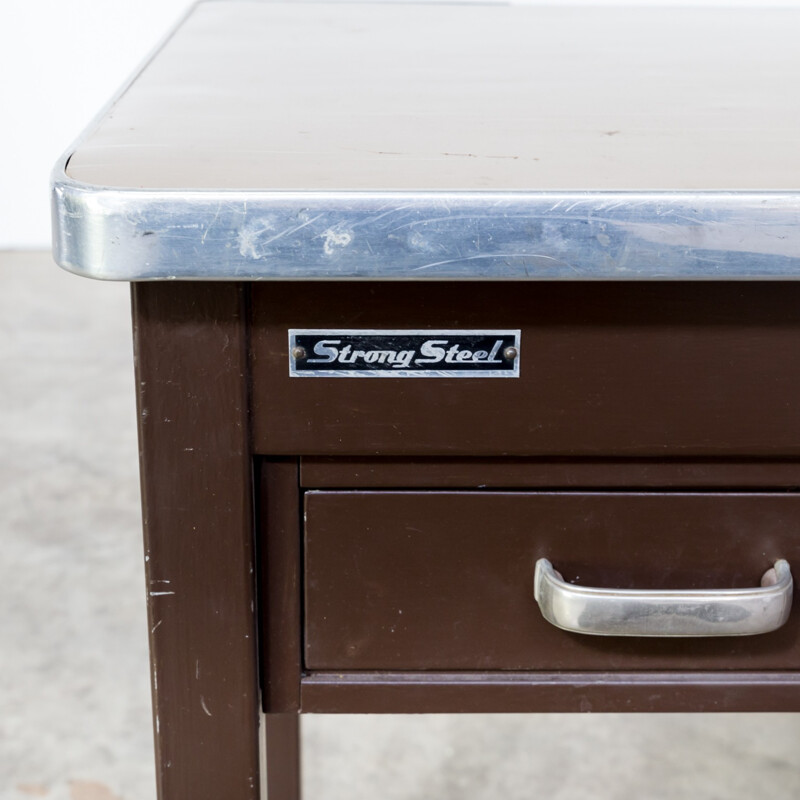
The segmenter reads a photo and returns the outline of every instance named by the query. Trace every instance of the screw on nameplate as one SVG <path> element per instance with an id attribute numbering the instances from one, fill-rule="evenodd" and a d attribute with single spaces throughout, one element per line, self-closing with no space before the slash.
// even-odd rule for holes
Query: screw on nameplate
<path id="1" fill-rule="evenodd" d="M 520 366 L 519 350 L 520 330 L 339 330 L 289 329 L 289 371 L 291 377 L 382 377 L 473 378 L 518 377 Z"/>

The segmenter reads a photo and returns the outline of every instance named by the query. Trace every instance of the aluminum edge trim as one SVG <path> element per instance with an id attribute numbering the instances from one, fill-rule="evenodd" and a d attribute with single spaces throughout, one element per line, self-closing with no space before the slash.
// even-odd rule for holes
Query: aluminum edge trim
<path id="1" fill-rule="evenodd" d="M 85 184 L 68 177 L 66 156 L 54 171 L 52 195 L 55 260 L 66 270 L 103 280 L 266 280 L 270 279 L 475 280 L 791 280 L 800 277 L 800 193 L 790 192 L 636 192 L 322 192 L 123 189 Z"/>
<path id="2" fill-rule="evenodd" d="M 85 191 L 96 191 L 100 188 L 69 179 L 67 167 L 72 154 L 88 139 L 114 107 L 193 13 L 196 7 L 209 0 L 195 0 L 177 18 L 172 26 L 135 67 L 118 89 L 57 161 L 50 175 L 51 199 L 51 228 L 53 257 L 57 264 L 70 271 L 90 277 L 100 277 L 91 270 L 83 269 L 76 263 L 74 269 L 68 261 L 71 250 L 63 241 L 78 232 L 72 228 L 80 223 L 77 219 L 70 222 L 64 219 L 63 199 L 81 189 Z"/>

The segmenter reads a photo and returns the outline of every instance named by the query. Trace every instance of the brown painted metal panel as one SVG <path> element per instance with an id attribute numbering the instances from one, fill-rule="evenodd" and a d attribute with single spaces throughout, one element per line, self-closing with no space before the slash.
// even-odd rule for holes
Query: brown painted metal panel
<path id="1" fill-rule="evenodd" d="M 526 673 L 316 673 L 304 678 L 302 688 L 303 710 L 314 713 L 424 713 L 611 712 L 800 712 L 800 675 L 795 672 L 752 673 L 728 671 L 673 673 L 644 672 L 594 673 L 586 672 Z"/>
<path id="2" fill-rule="evenodd" d="M 565 632 L 545 622 L 532 596 L 534 561 L 546 556 L 567 580 L 587 586 L 650 589 L 757 587 L 762 574 L 778 557 L 800 565 L 800 539 L 797 535 L 800 494 L 619 494 L 452 492 L 306 492 L 306 667 L 311 670 L 733 670 L 792 669 L 800 667 L 800 612 L 796 608 L 787 626 L 761 636 L 702 639 L 666 639 L 588 636 Z"/>
<path id="3" fill-rule="evenodd" d="M 695 457 L 800 456 L 800 284 L 772 283 L 728 284 L 588 283 L 334 283 L 253 285 L 253 437 L 257 452 L 265 454 L 363 456 L 385 455 L 476 456 Z M 522 329 L 519 379 L 289 378 L 287 329 L 292 328 Z"/>
<path id="4" fill-rule="evenodd" d="M 630 487 L 671 488 L 800 488 L 800 461 L 770 461 L 749 460 L 731 461 L 705 459 L 685 460 L 631 459 L 623 461 L 606 459 L 574 460 L 459 458 L 408 458 L 338 459 L 330 457 L 304 457 L 301 461 L 301 484 L 308 488 L 565 488 L 626 488 Z"/>
<path id="5" fill-rule="evenodd" d="M 259 465 L 261 490 L 259 499 L 260 599 L 262 622 L 261 642 L 263 701 L 264 711 L 269 713 L 298 711 L 299 707 L 299 689 L 302 659 L 301 576 L 301 510 L 298 480 L 298 465 L 295 459 L 278 460 L 262 460 Z"/>
<path id="6" fill-rule="evenodd" d="M 301 761 L 300 718 L 298 713 L 265 715 L 267 790 L 267 797 L 263 800 L 301 800 Z"/>
<path id="7" fill-rule="evenodd" d="M 257 670 L 251 468 L 248 438 L 246 386 L 246 323 L 244 290 L 238 285 L 142 283 L 133 285 L 133 315 L 137 371 L 139 426 L 158 793 L 160 800 L 255 800 L 259 793 L 259 704 Z"/>

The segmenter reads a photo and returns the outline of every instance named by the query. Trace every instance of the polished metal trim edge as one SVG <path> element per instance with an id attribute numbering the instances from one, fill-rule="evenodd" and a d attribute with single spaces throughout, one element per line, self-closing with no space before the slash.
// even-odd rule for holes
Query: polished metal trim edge
<path id="1" fill-rule="evenodd" d="M 100 125 L 104 119 L 177 32 L 198 6 L 208 0 L 195 0 L 176 19 L 174 23 L 135 67 L 116 91 L 100 109 L 90 122 L 55 163 L 50 176 L 51 230 L 51 246 L 54 259 L 58 265 L 69 271 L 88 277 L 104 279 L 103 275 L 97 275 L 90 265 L 81 266 L 71 255 L 75 251 L 67 245 L 75 235 L 76 241 L 81 241 L 91 233 L 79 230 L 82 222 L 86 222 L 89 229 L 95 228 L 89 219 L 82 216 L 78 208 L 82 206 L 76 195 L 80 193 L 103 191 L 102 187 L 94 186 L 71 179 L 67 173 L 68 164 L 72 156 Z M 60 204 L 64 199 L 69 207 L 70 196 L 75 202 L 71 205 L 79 216 L 71 217 L 69 210 Z"/>
<path id="2" fill-rule="evenodd" d="M 56 168 L 53 181 L 54 258 L 62 267 L 77 274 L 104 280 L 327 280 L 336 279 L 415 280 L 784 280 L 800 278 L 800 193 L 747 193 L 725 192 L 686 193 L 572 192 L 567 193 L 417 192 L 320 192 L 121 189 L 84 184 L 68 177 L 66 156 Z"/>
<path id="3" fill-rule="evenodd" d="M 710 590 L 628 590 L 588 587 L 567 583 L 545 557 L 536 561 L 534 580 L 534 596 L 545 619 L 556 627 L 572 632 L 599 636 L 686 637 L 744 636 L 767 633 L 781 627 L 788 619 L 792 603 L 793 581 L 788 562 L 780 558 L 764 574 L 759 588 Z"/>

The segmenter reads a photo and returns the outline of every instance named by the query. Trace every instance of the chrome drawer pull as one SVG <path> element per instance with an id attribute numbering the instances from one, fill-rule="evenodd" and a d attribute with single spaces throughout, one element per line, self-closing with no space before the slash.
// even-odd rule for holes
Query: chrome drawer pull
<path id="1" fill-rule="evenodd" d="M 666 590 L 646 591 L 583 587 L 567 583 L 546 558 L 536 561 L 534 581 L 534 596 L 546 620 L 564 630 L 585 634 L 607 636 L 688 637 L 738 636 L 766 633 L 781 627 L 788 619 L 792 600 L 793 582 L 788 562 L 780 558 L 765 572 L 759 588 L 712 590 Z"/>

